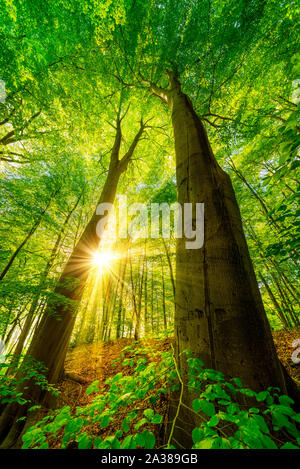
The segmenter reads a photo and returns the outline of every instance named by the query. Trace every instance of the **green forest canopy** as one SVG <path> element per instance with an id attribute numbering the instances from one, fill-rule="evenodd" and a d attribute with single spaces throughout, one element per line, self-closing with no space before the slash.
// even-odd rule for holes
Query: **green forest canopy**
<path id="1" fill-rule="evenodd" d="M 230 175 L 242 217 L 243 227 L 267 317 L 272 329 L 294 329 L 299 327 L 298 283 L 299 213 L 298 147 L 299 143 L 299 8 L 294 2 L 269 0 L 142 1 L 56 0 L 52 2 L 4 0 L 0 15 L 0 34 L 1 42 L 0 77 L 5 85 L 5 97 L 0 104 L 0 147 L 1 169 L 0 332 L 8 352 L 16 357 L 29 350 L 36 359 L 39 355 L 34 348 L 32 339 L 44 317 L 56 314 L 54 304 L 65 305 L 64 293 L 56 288 L 69 258 L 95 210 L 108 175 L 114 149 L 118 148 L 118 158 L 128 155 L 137 136 L 136 147 L 118 181 L 117 195 L 126 194 L 129 203 L 172 203 L 177 201 L 175 152 L 172 119 L 174 75 L 206 130 L 212 150 L 220 167 Z M 173 331 L 176 282 L 176 244 L 173 232 L 171 238 L 152 240 L 136 239 L 107 241 L 106 256 L 100 267 L 91 259 L 83 292 L 70 300 L 78 308 L 76 321 L 70 332 L 71 346 L 123 337 L 144 337 L 162 330 Z"/>

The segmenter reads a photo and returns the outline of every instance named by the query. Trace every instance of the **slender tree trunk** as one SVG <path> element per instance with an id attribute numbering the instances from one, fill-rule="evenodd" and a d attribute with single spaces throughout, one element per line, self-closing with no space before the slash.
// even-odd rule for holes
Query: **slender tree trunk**
<path id="1" fill-rule="evenodd" d="M 24 311 L 26 311 L 27 308 L 29 304 L 29 302 L 27 302 L 20 308 L 11 324 L 11 326 L 6 336 L 5 337 L 5 342 L 6 346 L 8 346 L 15 330 L 17 326 L 20 326 L 21 318 Z"/>
<path id="2" fill-rule="evenodd" d="M 287 304 L 284 297 L 282 294 L 282 288 L 292 295 L 293 298 L 298 305 L 298 297 L 299 295 L 296 288 L 288 280 L 275 259 L 271 257 L 266 260 L 263 254 L 263 248 L 261 243 L 257 237 L 251 226 L 248 226 L 247 234 L 249 235 L 256 245 L 258 249 L 259 255 L 264 264 L 266 263 L 269 264 L 268 268 L 276 271 L 278 275 L 278 281 L 274 273 L 271 274 L 275 285 L 280 297 L 282 302 L 284 303 L 285 315 L 287 318 L 287 311 L 290 317 L 289 316 L 290 327 L 293 322 L 296 327 L 299 325 L 299 321 L 295 314 L 291 310 L 289 305 L 292 305 L 292 302 L 288 301 Z"/>
<path id="3" fill-rule="evenodd" d="M 292 304 L 292 303 L 287 296 L 285 291 L 282 288 L 276 276 L 277 275 L 271 274 L 275 284 L 281 297 L 283 303 L 285 307 L 288 312 L 290 317 L 296 326 L 297 324 L 297 319 L 295 316 L 294 310 Z"/>
<path id="4" fill-rule="evenodd" d="M 135 319 L 134 336 L 135 340 L 139 340 L 139 324 L 140 326 L 136 297 L 136 284 L 135 286 L 133 275 L 132 260 L 131 255 L 129 259 L 130 270 L 131 288 L 132 298 L 133 308 Z M 132 322 L 133 324 L 133 319 Z"/>
<path id="5" fill-rule="evenodd" d="M 174 300 L 175 302 L 175 290 L 176 292 L 175 281 L 173 271 L 172 263 L 171 258 L 169 251 L 169 250 L 165 241 L 163 237 L 162 240 L 166 254 L 169 267 L 170 273 L 170 277 L 172 285 Z"/>
<path id="6" fill-rule="evenodd" d="M 49 207 L 51 202 L 60 190 L 60 187 L 50 198 L 45 208 L 34 223 L 29 231 L 26 235 L 23 240 L 11 256 L 7 264 L 3 270 L 0 275 L 0 282 L 4 278 L 9 270 L 12 266 L 15 260 L 19 253 L 36 231 L 37 229 L 40 225 Z"/>
<path id="7" fill-rule="evenodd" d="M 138 299 L 137 310 L 138 316 L 136 325 L 137 333 L 137 337 L 139 337 L 140 333 L 141 324 L 142 314 L 142 306 L 143 290 L 144 284 L 145 264 L 145 254 L 144 257 L 142 267 L 142 271 L 141 275 L 139 288 L 138 295 Z M 139 269 L 139 276 L 140 274 L 140 267 Z"/>
<path id="8" fill-rule="evenodd" d="M 167 322 L 166 311 L 165 294 L 165 286 L 164 273 L 163 264 L 163 260 L 161 257 L 161 265 L 162 287 L 162 304 L 163 314 L 164 328 L 166 331 L 167 327 Z"/>
<path id="9" fill-rule="evenodd" d="M 154 332 L 154 271 L 153 264 L 152 262 L 152 267 L 151 284 L 151 328 L 153 334 Z"/>
<path id="10" fill-rule="evenodd" d="M 146 241 L 145 243 L 145 271 L 144 290 L 144 327 L 145 335 L 147 334 L 148 328 L 148 303 L 147 305 L 148 299 L 148 267 L 147 258 L 146 245 Z"/>
<path id="11" fill-rule="evenodd" d="M 125 293 L 125 302 L 123 302 L 122 307 L 122 324 L 121 337 L 122 339 L 125 335 L 125 331 L 126 313 L 126 309 L 128 294 L 128 288 Z"/>
<path id="12" fill-rule="evenodd" d="M 260 277 L 262 282 L 266 289 L 270 298 L 273 303 L 278 314 L 279 318 L 282 323 L 284 327 L 284 328 L 288 328 L 289 326 L 282 310 L 278 302 L 269 285 L 267 281 L 261 273 L 260 272 Z"/>
<path id="13" fill-rule="evenodd" d="M 122 327 L 122 317 L 123 299 L 123 295 L 125 278 L 127 263 L 128 254 L 128 250 L 126 247 L 126 256 L 123 262 L 123 267 L 121 277 L 121 282 L 119 299 L 118 312 L 117 322 L 116 333 L 116 338 L 119 339 L 121 335 L 121 328 L 123 331 L 124 327 Z"/>
<path id="14" fill-rule="evenodd" d="M 76 209 L 82 196 L 82 192 L 77 199 L 72 209 L 70 210 L 65 219 L 62 227 L 58 235 L 55 243 L 53 247 L 49 258 L 42 275 L 38 291 L 33 300 L 21 331 L 14 353 L 13 357 L 15 358 L 21 354 L 23 349 L 24 344 L 33 322 L 34 318 L 34 314 L 38 305 L 43 285 L 48 276 L 57 254 L 60 245 L 61 239 L 66 228 L 73 213 Z"/>
<path id="15" fill-rule="evenodd" d="M 104 338 L 104 341 L 110 340 L 111 335 L 111 331 L 114 315 L 115 306 L 116 304 L 117 294 L 119 283 L 119 277 L 118 275 L 118 279 L 116 283 L 114 278 L 114 288 L 112 288 L 112 293 L 108 299 L 107 313 L 106 322 L 106 326 Z M 119 270 L 119 274 L 120 276 L 120 272 Z"/>

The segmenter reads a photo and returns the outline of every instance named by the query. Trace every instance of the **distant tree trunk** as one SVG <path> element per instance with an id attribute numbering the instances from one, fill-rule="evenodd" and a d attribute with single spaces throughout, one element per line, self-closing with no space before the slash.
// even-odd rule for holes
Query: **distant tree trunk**
<path id="1" fill-rule="evenodd" d="M 34 314 L 38 305 L 41 293 L 42 288 L 45 281 L 48 276 L 52 266 L 54 262 L 60 245 L 61 239 L 66 228 L 73 213 L 76 209 L 82 196 L 82 192 L 77 199 L 76 202 L 65 218 L 63 225 L 58 235 L 55 243 L 53 247 L 49 258 L 41 277 L 41 280 L 38 289 L 38 291 L 33 300 L 29 311 L 27 315 L 20 334 L 13 356 L 14 359 L 22 353 L 23 347 L 26 339 L 31 327 L 34 320 Z"/>
<path id="2" fill-rule="evenodd" d="M 123 299 L 123 295 L 125 278 L 127 263 L 128 253 L 128 249 L 126 249 L 126 256 L 123 262 L 123 268 L 122 270 L 120 284 L 121 282 L 119 297 L 118 314 L 117 321 L 116 334 L 116 338 L 119 339 L 121 335 L 122 317 Z"/>
<path id="3" fill-rule="evenodd" d="M 41 362 L 47 367 L 47 377 L 49 382 L 54 384 L 58 382 L 63 373 L 64 363 L 75 321 L 78 302 L 81 300 L 85 284 L 88 278 L 92 265 L 93 254 L 97 251 L 100 241 L 96 229 L 97 225 L 106 215 L 97 215 L 96 210 L 91 219 L 83 232 L 66 264 L 52 298 L 48 303 L 47 308 L 37 329 L 28 350 L 28 355 Z M 121 128 L 121 119 L 118 115 L 115 140 L 111 153 L 111 158 L 106 180 L 97 204 L 108 203 L 113 204 L 118 184 L 121 174 L 125 172 L 137 145 L 145 128 L 145 124 L 141 121 L 140 128 L 125 155 L 119 160 L 119 154 L 122 137 Z M 7 405 L 0 418 L 0 437 L 3 442 L 1 447 L 8 448 L 12 446 L 24 425 L 23 421 L 16 421 L 27 412 L 26 405 L 22 406 L 13 403 Z M 47 405 L 53 405 L 50 394 L 41 391 L 41 389 L 30 382 L 22 385 L 24 396 Z"/>
<path id="4" fill-rule="evenodd" d="M 102 316 L 100 330 L 100 339 L 101 341 L 105 341 L 106 330 L 107 326 L 108 314 L 111 295 L 112 287 L 112 278 L 109 274 L 109 276 L 105 278 L 103 276 L 103 284 L 104 286 L 106 281 L 106 286 L 104 290 L 103 304 L 102 309 Z"/>
<path id="5" fill-rule="evenodd" d="M 142 271 L 139 285 L 138 296 L 137 310 L 138 316 L 136 325 L 137 333 L 137 337 L 141 336 L 140 335 L 141 324 L 142 314 L 142 303 L 143 291 L 144 283 L 145 263 L 145 254 L 144 257 L 142 265 Z M 139 270 L 139 276 L 140 274 L 140 268 Z"/>
<path id="6" fill-rule="evenodd" d="M 266 289 L 271 300 L 274 305 L 277 312 L 280 320 L 285 328 L 288 328 L 289 326 L 282 310 L 280 306 L 267 281 L 261 273 L 259 275 L 263 284 Z"/>
<path id="7" fill-rule="evenodd" d="M 289 319 L 289 326 L 292 327 L 293 323 L 296 328 L 300 324 L 299 320 L 294 313 L 292 305 L 293 301 L 288 300 L 287 302 L 282 289 L 286 290 L 288 296 L 290 294 L 298 305 L 298 301 L 299 293 L 292 283 L 288 281 L 285 275 L 282 271 L 275 259 L 271 257 L 265 258 L 262 245 L 256 234 L 250 225 L 248 227 L 247 234 L 251 237 L 258 249 L 258 253 L 263 263 L 268 265 L 268 268 L 271 269 L 271 274 L 272 278 L 280 297 L 282 303 L 280 307 L 285 310 L 285 317 Z M 272 271 L 274 268 L 277 273 L 277 277 Z"/>
<path id="8" fill-rule="evenodd" d="M 165 286 L 164 273 L 163 264 L 163 260 L 161 257 L 161 267 L 162 285 L 162 304 L 163 314 L 164 328 L 166 331 L 167 327 L 167 321 L 166 312 L 165 293 Z"/>
<path id="9" fill-rule="evenodd" d="M 98 272 L 95 272 L 95 275 L 90 276 L 87 283 L 84 296 L 85 300 L 85 304 L 78 315 L 79 325 L 79 331 L 78 339 L 80 344 L 92 343 L 94 340 L 96 329 L 97 319 L 97 309 L 99 302 L 100 291 L 99 278 Z"/>
<path id="10" fill-rule="evenodd" d="M 10 342 L 11 339 L 15 330 L 20 323 L 22 315 L 27 308 L 30 302 L 29 300 L 28 302 L 20 306 L 19 307 L 15 317 L 11 323 L 11 327 L 10 327 L 8 332 L 4 338 L 5 343 L 7 347 L 9 346 Z"/>
<path id="11" fill-rule="evenodd" d="M 122 326 L 121 337 L 123 338 L 125 335 L 125 331 L 126 313 L 126 306 L 124 306 L 124 304 L 126 305 L 127 303 L 128 294 L 128 290 L 126 290 L 125 295 L 125 301 L 123 301 L 122 308 Z"/>
<path id="12" fill-rule="evenodd" d="M 117 295 L 119 283 L 120 270 L 119 275 L 117 279 L 117 282 L 114 282 L 114 286 L 111 297 L 110 296 L 109 302 L 107 318 L 105 335 L 104 338 L 105 341 L 110 340 L 111 336 L 111 331 L 113 323 L 115 307 L 116 305 Z"/>
<path id="13" fill-rule="evenodd" d="M 152 263 L 152 267 L 151 284 L 151 328 L 153 334 L 154 332 L 154 272 L 153 265 Z"/>
<path id="14" fill-rule="evenodd" d="M 175 301 L 175 291 L 176 291 L 174 275 L 173 270 L 172 263 L 169 251 L 166 243 L 163 237 L 162 240 L 166 254 L 169 267 L 171 283 L 172 283 L 173 294 L 174 298 L 174 303 Z"/>
<path id="15" fill-rule="evenodd" d="M 31 228 L 24 238 L 23 240 L 11 256 L 7 264 L 3 270 L 0 275 L 0 282 L 4 278 L 7 273 L 12 266 L 14 261 L 19 253 L 33 235 L 36 231 L 37 229 L 40 225 L 53 199 L 58 193 L 62 187 L 58 187 L 60 188 L 56 190 L 54 194 L 52 194 L 46 206 L 41 213 L 37 219 L 33 224 Z"/>
<path id="16" fill-rule="evenodd" d="M 139 340 L 139 327 L 140 325 L 139 316 L 137 304 L 136 293 L 136 287 L 133 276 L 132 259 L 130 254 L 129 260 L 130 270 L 131 290 L 132 298 L 133 308 L 135 319 L 134 336 L 135 340 Z"/>
<path id="17" fill-rule="evenodd" d="M 148 266 L 147 259 L 146 246 L 146 242 L 145 244 L 145 271 L 144 290 L 144 325 L 145 335 L 147 334 L 148 326 L 148 303 L 147 305 L 148 299 Z"/>
<path id="18" fill-rule="evenodd" d="M 280 295 L 284 306 L 290 317 L 296 326 L 299 324 L 294 311 L 293 306 L 291 301 L 290 303 L 288 296 L 281 286 L 279 281 L 277 277 L 272 273 L 271 275 L 273 279 L 278 291 Z"/>
<path id="19" fill-rule="evenodd" d="M 184 203 L 204 203 L 205 231 L 203 248 L 199 249 L 187 249 L 185 244 L 188 240 L 184 237 L 177 240 L 176 263 L 176 298 L 175 331 L 176 354 L 184 384 L 188 383 L 188 365 L 186 356 L 182 352 L 187 349 L 202 361 L 206 367 L 217 369 L 229 376 L 239 376 L 244 384 L 256 390 L 265 389 L 269 386 L 279 386 L 284 393 L 286 388 L 282 370 L 277 356 L 268 321 L 263 306 L 243 230 L 239 208 L 229 176 L 220 168 L 211 149 L 206 132 L 200 119 L 195 112 L 189 98 L 183 93 L 176 77 L 170 72 L 171 89 L 167 91 L 153 86 L 153 92 L 165 98 L 172 110 L 172 120 L 175 142 L 178 202 L 183 206 Z M 197 426 L 198 420 L 191 412 L 181 405 L 179 415 L 181 427 L 185 422 Z M 192 444 L 190 437 L 185 437 L 185 433 L 177 429 L 173 437 L 186 448 Z M 183 397 L 184 404 L 192 408 L 193 394 L 186 386 Z M 189 431 L 193 426 L 187 425 L 184 429 Z"/>
<path id="20" fill-rule="evenodd" d="M 4 339 L 8 328 L 11 323 L 11 317 L 14 310 L 16 306 L 16 301 L 14 298 L 12 301 L 11 299 L 9 306 L 7 307 L 7 311 L 5 319 L 4 317 L 2 318 L 1 335 Z"/>

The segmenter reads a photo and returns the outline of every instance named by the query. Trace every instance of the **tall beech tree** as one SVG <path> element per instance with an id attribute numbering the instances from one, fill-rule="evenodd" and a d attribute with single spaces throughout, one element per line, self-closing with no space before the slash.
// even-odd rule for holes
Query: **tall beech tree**
<path id="1" fill-rule="evenodd" d="M 282 322 L 285 327 L 299 326 L 296 283 L 298 262 L 296 237 L 299 233 L 296 206 L 299 190 L 297 148 L 299 144 L 298 102 L 296 97 L 298 31 L 296 27 L 298 10 L 290 0 L 137 0 L 133 1 L 55 0 L 49 6 L 40 1 L 7 2 L 0 13 L 0 37 L 8 36 L 0 62 L 8 92 L 6 101 L 0 103 L 0 157 L 4 183 L 12 192 L 7 212 L 9 225 L 18 224 L 22 219 L 15 209 L 20 203 L 20 191 L 15 198 L 14 187 L 25 187 L 23 199 L 30 200 L 32 214 L 40 195 L 36 187 L 32 201 L 20 175 L 28 173 L 27 186 L 31 186 L 33 178 L 26 165 L 46 175 L 62 170 L 55 157 L 59 154 L 70 167 L 70 178 L 58 197 L 66 197 L 73 178 L 77 180 L 77 169 L 69 163 L 85 152 L 86 156 L 74 193 L 78 194 L 89 179 L 86 168 L 97 174 L 100 165 L 107 173 L 98 204 L 114 202 L 118 186 L 126 177 L 126 193 L 130 201 L 174 201 L 176 189 L 178 203 L 204 204 L 204 245 L 199 249 L 187 249 L 185 237 L 176 241 L 176 276 L 173 270 L 173 243 L 157 241 L 154 249 L 147 244 L 147 259 L 138 245 L 129 249 L 120 270 L 118 283 L 103 277 L 99 284 L 91 275 L 93 256 L 101 242 L 95 228 L 103 216 L 93 213 L 88 223 L 83 223 L 90 201 L 83 201 L 75 233 L 65 232 L 69 238 L 66 249 L 55 247 L 66 261 L 44 306 L 26 284 L 19 296 L 17 280 L 28 259 L 32 270 L 33 253 L 23 254 L 30 243 L 44 251 L 44 243 L 36 239 L 36 232 L 46 232 L 44 222 L 50 211 L 62 208 L 55 199 L 33 223 L 27 210 L 24 214 L 27 230 L 18 229 L 14 240 L 7 240 L 2 255 L 1 307 L 5 312 L 0 324 L 11 342 L 21 318 L 24 328 L 15 351 L 16 356 L 26 341 L 27 355 L 47 367 L 46 377 L 50 384 L 58 382 L 62 376 L 78 308 L 84 329 L 75 332 L 74 342 L 111 338 L 116 320 L 115 336 L 136 339 L 170 326 L 172 322 L 167 297 L 173 294 L 175 307 L 175 359 L 182 389 L 173 395 L 169 415 L 174 445 L 191 446 L 191 429 L 198 425 L 198 417 L 191 409 L 194 396 L 188 385 L 187 350 L 207 367 L 219 370 L 230 377 L 240 377 L 244 385 L 259 391 L 275 385 L 297 398 L 297 390 L 277 357 L 261 293 L 268 313 L 276 308 L 278 319 L 268 316 L 272 325 Z M 99 139 L 99 131 L 107 117 L 107 110 L 121 90 L 122 97 L 130 93 L 130 99 L 144 116 L 154 112 L 157 131 L 147 150 L 152 156 L 140 164 L 141 174 L 126 171 L 148 126 L 142 121 L 130 144 L 126 141 L 120 110 L 113 124 L 115 134 L 112 148 L 108 152 L 110 135 L 105 129 Z M 0 436 L 4 449 L 13 446 L 24 425 L 24 418 L 30 403 L 21 406 L 15 402 L 1 407 Z M 55 405 L 50 395 L 31 381 L 18 386 L 24 398 L 47 407 Z M 32 308 L 39 310 L 39 320 L 29 334 Z M 64 227 L 65 216 L 57 216 L 57 232 Z M 37 272 L 50 273 L 46 264 L 40 261 Z M 96 290 L 102 288 L 102 305 L 97 304 Z M 45 201 L 55 192 L 46 190 Z M 120 157 L 123 142 L 128 150 Z M 9 288 L 13 291 L 6 302 L 5 297 Z M 261 280 L 257 283 L 254 267 Z M 54 246 L 48 242 L 48 252 Z M 161 257 L 165 250 L 165 264 Z"/>
<path id="2" fill-rule="evenodd" d="M 182 91 L 180 83 L 173 72 L 169 72 L 170 86 L 168 90 L 152 85 L 152 92 L 166 100 L 172 111 L 172 121 L 174 133 L 178 198 L 179 203 L 204 203 L 204 247 L 196 250 L 186 248 L 187 238 L 177 238 L 176 261 L 175 332 L 177 358 L 182 375 L 183 382 L 186 386 L 183 396 L 183 404 L 192 407 L 193 394 L 188 387 L 188 363 L 184 351 L 189 350 L 193 356 L 200 358 L 206 367 L 220 370 L 228 376 L 239 375 L 246 384 L 254 389 L 262 390 L 271 385 L 280 387 L 286 393 L 286 386 L 280 363 L 277 357 L 270 329 L 261 298 L 243 230 L 239 209 L 230 178 L 221 168 L 214 157 L 203 123 L 194 110 L 190 99 Z M 190 410 L 181 406 L 180 422 L 191 421 Z M 176 431 L 173 436 L 182 441 L 184 437 L 181 432 Z"/>
<path id="3" fill-rule="evenodd" d="M 109 45 L 125 63 L 125 71 L 117 64 L 118 80 L 130 87 L 135 83 L 148 84 L 151 92 L 170 107 L 175 144 L 178 203 L 205 203 L 205 227 L 204 246 L 199 250 L 187 249 L 184 238 L 177 240 L 176 259 L 175 336 L 176 354 L 185 389 L 179 414 L 180 425 L 193 420 L 187 407 L 192 408 L 193 393 L 188 390 L 188 365 L 184 353 L 187 349 L 207 366 L 217 369 L 230 376 L 239 375 L 247 386 L 262 390 L 269 386 L 277 386 L 287 393 L 287 385 L 281 365 L 276 355 L 270 328 L 264 309 L 244 234 L 239 209 L 230 178 L 215 159 L 207 134 L 204 123 L 217 127 L 219 122 L 236 122 L 236 131 L 244 125 L 235 109 L 230 110 L 231 91 L 239 71 L 253 76 L 250 66 L 252 56 L 256 56 L 261 48 L 275 58 L 271 31 L 274 26 L 273 16 L 267 17 L 274 2 L 204 2 L 165 2 L 130 6 L 127 21 L 116 30 L 114 45 Z M 180 443 L 186 439 L 180 430 L 173 434 Z M 255 73 L 265 73 L 266 63 L 262 62 Z M 281 31 L 277 28 L 277 41 Z M 138 27 L 134 19 L 139 18 Z M 166 87 L 166 76 L 170 83 Z"/>
<path id="4" fill-rule="evenodd" d="M 49 301 L 40 323 L 34 334 L 27 355 L 45 364 L 47 368 L 47 378 L 50 383 L 56 383 L 62 375 L 65 359 L 76 317 L 76 310 L 82 296 L 85 285 L 92 267 L 93 257 L 97 251 L 100 240 L 96 230 L 97 224 L 108 214 L 98 215 L 95 211 L 79 239 L 63 270 L 53 296 Z M 148 126 L 141 120 L 139 129 L 129 147 L 128 151 L 120 158 L 120 151 L 122 136 L 121 123 L 126 113 L 121 117 L 119 112 L 116 118 L 116 133 L 111 153 L 109 166 L 105 183 L 97 204 L 114 204 L 118 183 L 121 176 L 126 170 L 130 162 L 143 133 Z M 24 423 L 15 421 L 26 413 L 26 407 L 14 403 L 6 406 L 0 420 L 0 433 L 3 440 L 3 447 L 11 447 Z M 25 395 L 37 402 L 41 402 L 45 405 L 54 405 L 49 402 L 49 394 L 43 392 L 38 386 L 27 382 L 21 386 Z"/>

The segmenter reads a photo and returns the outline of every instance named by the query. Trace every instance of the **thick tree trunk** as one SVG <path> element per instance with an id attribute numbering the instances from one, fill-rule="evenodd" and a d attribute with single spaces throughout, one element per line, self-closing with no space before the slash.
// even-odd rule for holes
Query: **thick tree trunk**
<path id="1" fill-rule="evenodd" d="M 84 286 L 90 272 L 93 252 L 97 251 L 99 239 L 96 233 L 96 224 L 102 218 L 94 213 L 71 255 L 61 275 L 53 297 L 48 303 L 47 308 L 35 333 L 27 353 L 31 357 L 44 364 L 47 368 L 47 378 L 50 383 L 57 383 L 63 373 L 64 362 L 76 318 L 77 305 L 83 294 Z M 0 424 L 0 435 L 3 439 L 9 429 L 8 434 L 3 442 L 2 447 L 12 447 L 20 430 L 21 422 L 15 422 L 16 413 L 18 418 L 26 412 L 26 404 L 21 408 L 13 404 L 7 406 L 1 417 Z M 98 203 L 108 202 L 113 203 L 118 182 L 121 172 L 113 168 L 109 173 Z M 30 383 L 26 383 L 28 389 L 22 388 L 24 397 L 47 406 L 53 406 L 52 396 L 44 392 L 38 387 Z"/>
<path id="2" fill-rule="evenodd" d="M 177 239 L 176 271 L 176 297 L 175 330 L 176 353 L 184 384 L 188 382 L 188 366 L 185 354 L 181 353 L 187 349 L 196 357 L 202 360 L 206 367 L 216 369 L 232 377 L 239 376 L 245 385 L 259 391 L 270 386 L 279 386 L 284 393 L 286 389 L 281 367 L 276 354 L 269 324 L 265 313 L 243 231 L 239 209 L 229 176 L 220 168 L 214 156 L 201 120 L 196 114 L 188 97 L 181 92 L 179 81 L 171 77 L 171 89 L 168 93 L 168 102 L 172 109 L 172 120 L 175 142 L 178 202 L 182 205 L 186 203 L 204 203 L 204 246 L 199 249 L 187 249 L 185 245 L 187 239 L 181 238 Z M 193 427 L 193 414 L 181 407 L 178 425 L 184 426 L 190 434 Z M 185 439 L 185 433 L 178 430 L 174 438 L 186 447 L 191 444 L 190 438 Z M 194 396 L 186 388 L 184 392 L 184 403 L 191 408 Z"/>
<path id="3" fill-rule="evenodd" d="M 47 310 L 44 314 L 36 334 L 28 351 L 28 354 L 37 360 L 43 362 L 48 368 L 48 379 L 50 383 L 56 383 L 60 376 L 69 342 L 74 325 L 76 314 L 77 304 L 81 299 L 86 281 L 89 275 L 92 265 L 92 259 L 93 253 L 97 250 L 99 243 L 99 239 L 96 233 L 96 226 L 98 222 L 102 217 L 94 213 L 77 244 L 68 261 L 60 278 L 59 283 L 55 290 L 55 296 L 52 302 L 48 304 Z M 98 202 L 98 204 L 105 203 L 113 203 L 115 196 L 118 182 L 121 173 L 116 168 L 110 171 Z M 57 296 L 65 299 L 62 304 L 57 304 Z"/>
<path id="4" fill-rule="evenodd" d="M 35 333 L 27 353 L 31 357 L 44 364 L 47 368 L 46 376 L 50 384 L 56 384 L 63 374 L 64 363 L 76 317 L 77 306 L 82 297 L 84 287 L 89 275 L 92 265 L 93 254 L 97 251 L 100 240 L 96 230 L 97 224 L 107 215 L 98 215 L 95 211 L 74 249 L 62 273 L 58 284 Z M 120 160 L 119 154 L 122 135 L 121 130 L 121 119 L 118 115 L 114 145 L 112 149 L 109 170 L 98 204 L 107 203 L 113 204 L 120 176 L 125 171 L 145 128 L 145 124 L 141 121 L 139 130 L 133 140 L 128 150 Z M 13 404 L 6 407 L 0 419 L 0 438 L 3 442 L 1 447 L 7 448 L 13 445 L 24 423 L 15 420 L 26 414 L 26 405 L 20 407 Z M 31 382 L 23 384 L 21 389 L 25 398 L 47 406 L 53 406 L 50 393 L 45 393 Z"/>

